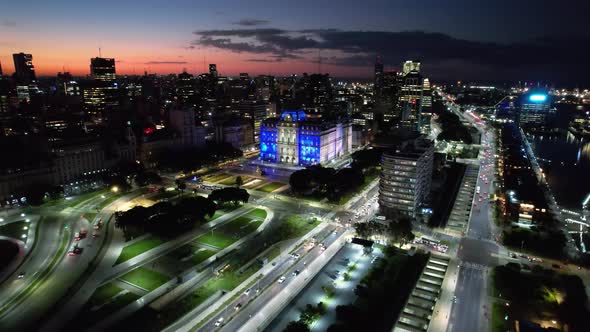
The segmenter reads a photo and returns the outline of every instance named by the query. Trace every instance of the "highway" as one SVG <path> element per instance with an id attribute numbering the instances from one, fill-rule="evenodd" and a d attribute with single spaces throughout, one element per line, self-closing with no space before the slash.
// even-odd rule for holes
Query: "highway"
<path id="1" fill-rule="evenodd" d="M 40 275 L 47 269 L 56 256 L 62 244 L 63 235 L 67 236 L 66 250 L 62 256 L 57 258 L 57 263 L 33 291 L 13 302 L 10 307 L 0 319 L 0 330 L 7 330 L 24 329 L 35 324 L 56 301 L 66 292 L 68 287 L 82 274 L 87 267 L 87 263 L 96 253 L 97 247 L 92 245 L 98 240 L 91 237 L 92 231 L 81 215 L 88 212 L 95 212 L 94 208 L 104 200 L 100 195 L 78 203 L 75 207 L 62 209 L 67 202 L 60 206 L 34 208 L 33 213 L 41 215 L 52 215 L 56 217 L 41 223 L 37 242 L 33 250 L 18 271 L 27 272 L 24 279 L 18 280 L 23 282 L 18 284 L 16 289 L 9 290 L 16 285 L 9 280 L 1 285 L 3 290 L 6 286 L 13 298 L 35 283 Z M 73 241 L 73 233 L 79 230 L 83 227 L 88 229 L 88 238 L 81 241 L 84 248 L 83 254 L 73 257 L 66 255 Z M 22 317 L 28 317 L 24 321 Z"/>
<path id="2" fill-rule="evenodd" d="M 467 231 L 466 235 L 461 240 L 457 255 L 459 260 L 459 269 L 455 291 L 456 298 L 452 299 L 451 308 L 447 331 L 453 332 L 474 331 L 488 331 L 490 324 L 489 318 L 491 313 L 489 311 L 487 292 L 488 268 L 499 264 L 498 256 L 499 248 L 495 241 L 498 235 L 495 229 L 491 215 L 489 195 L 493 191 L 494 165 L 495 161 L 493 144 L 494 140 L 492 134 L 484 132 L 482 136 L 483 155 L 480 159 L 481 163 L 477 183 L 480 192 L 475 194 Z"/>
<path id="3" fill-rule="evenodd" d="M 299 255 L 299 259 L 285 253 L 278 264 L 267 274 L 260 279 L 251 289 L 249 295 L 242 294 L 204 324 L 197 331 L 211 331 L 216 330 L 215 324 L 219 319 L 223 317 L 223 331 L 237 331 L 242 325 L 267 304 L 270 299 L 276 296 L 292 282 L 295 278 L 306 278 L 306 270 L 308 265 L 321 255 L 323 251 L 319 244 L 312 247 L 311 241 L 308 241 L 292 254 Z M 335 226 L 329 226 L 315 237 L 319 240 L 326 238 L 322 242 L 327 248 L 339 237 L 333 232 L 338 228 Z M 286 276 L 284 282 L 280 283 L 277 280 L 282 276 Z M 292 273 L 297 270 L 301 273 L 296 276 Z M 235 309 L 238 304 L 242 306 L 239 310 Z"/>

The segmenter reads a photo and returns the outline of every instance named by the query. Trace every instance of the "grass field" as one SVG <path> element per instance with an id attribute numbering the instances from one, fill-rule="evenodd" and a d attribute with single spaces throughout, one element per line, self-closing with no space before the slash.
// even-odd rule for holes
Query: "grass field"
<path id="1" fill-rule="evenodd" d="M 151 236 L 148 237 L 133 244 L 127 245 L 129 246 L 124 247 L 120 255 L 114 265 L 121 263 L 130 259 L 146 251 L 156 247 L 163 243 L 161 239 Z"/>
<path id="2" fill-rule="evenodd" d="M 27 222 L 20 220 L 22 221 L 18 221 L 0 226 L 0 235 L 1 235 L 12 238 L 18 239 L 22 239 L 22 235 L 24 234 L 28 234 L 28 230 L 24 230 L 23 227 L 28 227 L 28 223 L 25 223 Z"/>
<path id="3" fill-rule="evenodd" d="M 272 182 L 270 183 L 265 185 L 261 187 L 256 189 L 260 191 L 269 193 L 285 185 L 284 183 L 278 182 Z"/>
<path id="4" fill-rule="evenodd" d="M 113 313 L 121 309 L 127 305 L 140 298 L 140 296 L 130 292 L 125 293 L 125 294 L 118 296 L 111 302 L 101 307 L 97 310 L 86 315 L 84 315 L 83 324 L 94 323 L 98 322 Z"/>
<path id="5" fill-rule="evenodd" d="M 108 301 L 117 294 L 124 290 L 122 289 L 111 282 L 99 287 L 93 294 L 89 300 L 92 305 L 102 305 Z"/>
<path id="6" fill-rule="evenodd" d="M 237 218 L 225 225 L 220 228 L 219 230 L 224 233 L 237 238 L 240 238 L 254 231 L 262 224 L 262 220 L 253 220 L 245 216 L 242 216 Z"/>
<path id="7" fill-rule="evenodd" d="M 267 213 L 265 210 L 261 209 L 255 209 L 247 214 L 247 216 L 254 218 L 258 218 L 262 219 L 266 218 Z"/>
<path id="8" fill-rule="evenodd" d="M 80 195 L 75 196 L 74 195 L 72 199 L 68 201 L 67 205 L 70 207 L 75 207 L 80 204 L 88 200 L 96 197 L 107 192 L 107 189 L 100 189 L 102 190 L 88 192 Z"/>
<path id="9" fill-rule="evenodd" d="M 248 189 L 259 186 L 263 184 L 267 184 L 269 182 L 261 179 L 252 178 L 252 179 L 253 180 L 248 183 L 247 184 L 245 180 L 245 184 L 241 187 Z"/>
<path id="10" fill-rule="evenodd" d="M 492 325 L 491 332 L 501 332 L 508 331 L 510 326 L 514 326 L 511 324 L 512 320 L 508 312 L 508 308 L 499 303 L 492 303 Z M 505 316 L 509 316 L 509 320 L 505 320 Z"/>
<path id="11" fill-rule="evenodd" d="M 194 265 L 196 265 L 204 261 L 216 253 L 216 251 L 208 249 L 206 249 L 198 252 L 192 256 L 191 261 Z"/>
<path id="12" fill-rule="evenodd" d="M 227 247 L 233 243 L 237 240 L 222 233 L 214 230 L 212 235 L 210 232 L 197 238 L 194 242 L 200 242 L 200 243 L 222 249 Z"/>
<path id="13" fill-rule="evenodd" d="M 281 240 L 283 240 L 302 236 L 310 231 L 318 225 L 319 225 L 320 221 L 316 219 L 310 220 L 309 218 L 298 215 L 291 215 L 284 219 L 281 225 L 277 231 L 281 234 Z"/>
<path id="14" fill-rule="evenodd" d="M 222 174 L 219 174 L 203 177 L 203 180 L 209 182 L 213 182 L 215 183 L 225 179 L 231 177 L 231 175 L 224 173 L 220 173 Z"/>
<path id="15" fill-rule="evenodd" d="M 145 289 L 152 291 L 167 282 L 167 281 L 171 279 L 167 276 L 155 271 L 143 267 L 139 267 L 119 278 L 121 279 Z"/>
<path id="16" fill-rule="evenodd" d="M 100 211 L 102 209 L 113 202 L 124 195 L 120 194 L 111 194 L 111 196 L 102 201 L 97 207 Z"/>

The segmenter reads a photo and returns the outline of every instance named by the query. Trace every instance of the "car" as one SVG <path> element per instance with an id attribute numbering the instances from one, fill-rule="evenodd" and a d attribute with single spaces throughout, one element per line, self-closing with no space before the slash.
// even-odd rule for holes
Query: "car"
<path id="1" fill-rule="evenodd" d="M 222 317 L 220 317 L 215 323 L 215 327 L 217 327 L 221 326 L 221 325 L 223 322 L 224 318 Z"/>
<path id="2" fill-rule="evenodd" d="M 238 305 L 237 303 L 235 307 L 234 305 L 234 310 L 236 310 L 236 311 L 240 309 L 242 306 L 241 302 L 240 304 L 239 302 Z"/>
<path id="3" fill-rule="evenodd" d="M 79 232 L 75 232 L 74 235 L 74 240 L 76 241 L 80 241 L 81 239 L 80 233 Z"/>
<path id="4" fill-rule="evenodd" d="M 78 255 L 82 252 L 82 248 L 77 245 L 79 244 L 75 243 L 70 249 L 68 253 L 68 255 L 73 256 Z"/>
<path id="5" fill-rule="evenodd" d="M 301 272 L 298 270 L 294 270 L 296 271 L 293 271 L 292 275 L 295 276 L 296 276 Z"/>
<path id="6" fill-rule="evenodd" d="M 249 287 L 244 293 L 244 295 L 247 295 L 245 296 L 250 295 L 248 294 L 252 291 L 251 290 Z"/>
<path id="7" fill-rule="evenodd" d="M 301 256 L 299 254 L 295 253 L 291 254 L 292 257 L 296 259 L 297 259 Z"/>
<path id="8" fill-rule="evenodd" d="M 283 283 L 286 279 L 286 277 L 285 276 L 281 276 L 278 280 L 279 285 L 280 284 Z"/>
<path id="9" fill-rule="evenodd" d="M 99 233 L 97 231 L 93 231 L 92 236 L 93 237 L 95 238 L 99 236 Z"/>
<path id="10" fill-rule="evenodd" d="M 25 272 L 22 272 L 18 274 L 17 278 L 19 279 L 23 279 L 25 275 Z"/>

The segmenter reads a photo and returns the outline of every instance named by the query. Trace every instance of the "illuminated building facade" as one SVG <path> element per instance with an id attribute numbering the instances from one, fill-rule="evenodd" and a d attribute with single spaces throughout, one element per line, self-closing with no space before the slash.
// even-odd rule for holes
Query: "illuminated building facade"
<path id="1" fill-rule="evenodd" d="M 549 95 L 543 91 L 532 91 L 522 96 L 520 110 L 518 114 L 518 122 L 520 126 L 540 126 L 547 124 L 550 117 L 554 112 L 551 108 L 551 103 Z"/>
<path id="2" fill-rule="evenodd" d="M 335 122 L 312 119 L 308 119 L 306 113 L 301 110 L 297 111 L 284 111 L 279 118 L 267 119 L 260 126 L 260 158 L 264 161 L 304 166 L 319 164 L 324 164 L 351 151 L 352 147 L 352 127 L 349 122 L 339 121 Z"/>

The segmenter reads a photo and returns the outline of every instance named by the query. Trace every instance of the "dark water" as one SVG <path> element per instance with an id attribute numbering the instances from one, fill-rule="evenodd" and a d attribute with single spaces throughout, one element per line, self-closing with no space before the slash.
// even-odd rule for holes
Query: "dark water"
<path id="1" fill-rule="evenodd" d="M 558 137 L 549 137 L 537 136 L 532 138 L 531 143 L 539 162 L 545 173 L 548 181 L 558 203 L 562 207 L 572 209 L 577 209 L 581 208 L 581 202 L 590 192 L 590 141 L 588 138 L 584 139 L 577 139 L 572 135 L 565 131 L 569 119 L 574 112 L 581 111 L 588 111 L 588 107 L 585 109 L 575 108 L 569 105 L 564 107 L 558 107 L 558 125 L 564 129 L 564 134 Z"/>

